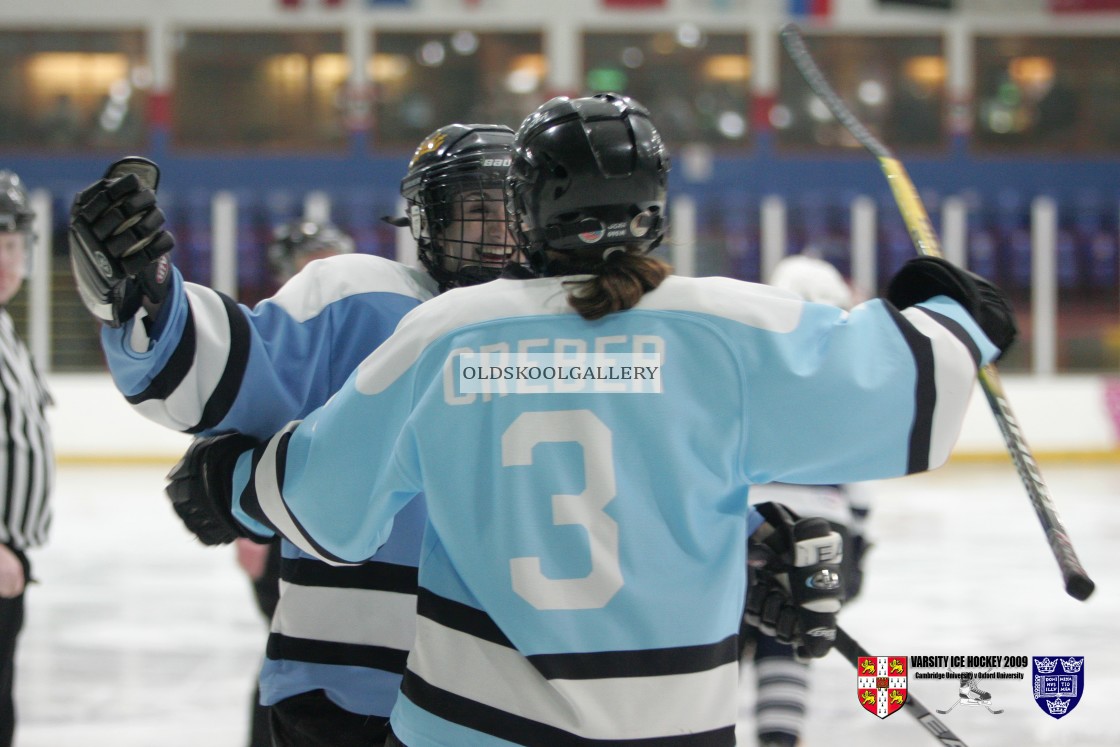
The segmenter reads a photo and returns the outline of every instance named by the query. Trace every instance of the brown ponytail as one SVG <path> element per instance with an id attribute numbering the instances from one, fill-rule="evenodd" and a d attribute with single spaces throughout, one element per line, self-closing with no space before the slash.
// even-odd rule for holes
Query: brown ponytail
<path id="1" fill-rule="evenodd" d="M 638 303 L 644 294 L 657 288 L 672 271 L 671 265 L 634 249 L 610 252 L 604 260 L 596 250 L 594 258 L 570 254 L 550 253 L 550 275 L 564 275 L 590 273 L 593 277 L 583 280 L 566 281 L 565 285 L 572 286 L 567 301 L 585 319 L 594 320 L 614 312 L 630 309 Z"/>

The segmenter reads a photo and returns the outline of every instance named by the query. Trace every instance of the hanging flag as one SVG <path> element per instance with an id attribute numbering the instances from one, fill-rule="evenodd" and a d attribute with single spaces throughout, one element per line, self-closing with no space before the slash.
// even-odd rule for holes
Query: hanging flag
<path id="1" fill-rule="evenodd" d="M 612 9 L 644 9 L 665 8 L 665 0 L 602 0 L 603 6 Z"/>
<path id="2" fill-rule="evenodd" d="M 791 16 L 806 18 L 826 18 L 830 15 L 831 11 L 832 0 L 789 0 L 789 12 Z"/>
<path id="3" fill-rule="evenodd" d="M 1120 0 L 1049 0 L 1050 11 L 1054 13 L 1078 13 L 1101 12 L 1120 12 Z"/>

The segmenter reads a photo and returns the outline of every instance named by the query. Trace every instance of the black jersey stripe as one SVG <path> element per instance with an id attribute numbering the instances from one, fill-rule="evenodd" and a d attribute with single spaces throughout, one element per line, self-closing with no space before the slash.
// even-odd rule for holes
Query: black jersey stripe
<path id="1" fill-rule="evenodd" d="M 371 561 L 355 566 L 329 566 L 319 561 L 306 558 L 282 558 L 280 565 L 280 578 L 284 581 L 304 586 L 356 589 L 395 592 L 415 595 L 417 591 L 418 568 L 379 561 Z"/>
<path id="2" fill-rule="evenodd" d="M 4 482 L 5 490 L 4 496 L 13 496 L 15 472 L 18 457 L 16 447 L 16 443 L 11 430 L 13 419 L 13 399 L 16 395 L 15 391 L 9 389 L 0 378 L 0 386 L 3 390 L 3 406 L 5 446 Z M 10 527 L 11 511 L 14 504 L 12 500 L 5 500 L 3 511 L 3 524 L 5 528 Z M 2 361 L 5 368 L 11 370 L 6 355 Z M 14 540 L 9 534 L 9 541 Z M 4 343 L 10 342 L 5 338 Z"/>
<path id="3" fill-rule="evenodd" d="M 884 304 L 901 333 L 915 360 L 916 374 L 914 398 L 915 412 L 909 440 L 907 474 L 928 470 L 932 436 L 933 418 L 936 405 L 935 359 L 931 340 L 910 323 L 893 305 Z"/>
<path id="4" fill-rule="evenodd" d="M 229 324 L 230 337 L 228 354 L 225 367 L 218 383 L 208 399 L 198 423 L 185 432 L 196 433 L 213 428 L 224 419 L 232 406 L 240 389 L 248 363 L 251 344 L 250 324 L 241 312 L 235 301 L 223 293 L 216 293 L 223 304 Z"/>
<path id="5" fill-rule="evenodd" d="M 734 634 L 718 642 L 711 644 L 654 649 L 530 655 L 526 657 L 542 675 L 549 679 L 592 679 L 675 675 L 707 671 L 738 660 L 738 635 Z M 421 587 L 418 597 L 418 614 L 441 625 L 502 646 L 513 648 L 512 644 L 492 619 L 483 611 L 440 596 Z"/>
<path id="6" fill-rule="evenodd" d="M 734 725 L 700 733 L 633 739 L 615 739 L 605 740 L 585 738 L 555 727 L 504 711 L 455 694 L 430 684 L 411 670 L 405 669 L 401 692 L 419 707 L 447 721 L 527 747 L 730 747 L 735 744 Z"/>
<path id="7" fill-rule="evenodd" d="M 476 608 L 438 595 L 422 587 L 418 590 L 417 614 L 447 627 L 502 646 L 513 648 L 513 645 L 493 620 L 484 612 Z"/>
<path id="8" fill-rule="evenodd" d="M 265 653 L 269 659 L 295 661 L 316 664 L 344 666 L 353 666 L 386 671 L 391 673 L 400 674 L 404 672 L 408 651 L 381 646 L 319 640 L 296 637 L 273 632 L 269 635 Z"/>
<path id="9" fill-rule="evenodd" d="M 945 315 L 923 308 L 924 312 L 944 327 L 956 337 L 965 346 L 973 360 L 975 366 L 979 368 L 981 361 L 981 354 L 979 348 L 971 336 L 967 333 L 962 325 L 954 319 Z"/>
<path id="10" fill-rule="evenodd" d="M 526 658 L 548 679 L 591 679 L 662 676 L 684 674 L 707 671 L 738 660 L 738 635 L 732 635 L 714 644 L 628 651 L 585 652 L 572 654 L 533 655 Z"/>
<path id="11" fill-rule="evenodd" d="M 252 456 L 249 477 L 247 483 L 240 496 L 240 505 L 243 511 L 250 517 L 271 529 L 278 534 L 276 526 L 272 523 L 263 510 L 260 505 L 259 497 L 256 491 L 256 482 L 255 477 L 265 445 L 254 448 Z"/>
<path id="12" fill-rule="evenodd" d="M 269 444 L 258 446 L 253 452 L 250 476 L 240 498 L 240 505 L 243 511 L 252 518 L 268 527 L 277 534 L 282 534 L 275 523 L 268 517 L 261 505 L 256 489 L 256 476 L 260 469 L 270 469 L 275 471 L 277 488 L 282 492 L 277 498 L 283 503 L 282 493 L 284 472 L 286 461 L 286 449 L 294 427 L 280 434 L 276 447 L 274 460 L 267 462 L 262 461 L 262 457 Z M 297 518 L 284 505 L 284 509 L 300 537 L 287 537 L 291 541 L 302 540 L 308 544 L 320 558 L 343 563 L 350 562 L 331 553 L 314 540 L 300 524 Z"/>
<path id="13" fill-rule="evenodd" d="M 189 373 L 194 362 L 197 342 L 193 311 L 188 304 L 185 323 L 179 342 L 164 366 L 143 391 L 133 395 L 126 395 L 125 399 L 132 405 L 155 399 L 164 400 L 178 388 Z"/>
<path id="14" fill-rule="evenodd" d="M 42 472 L 40 460 L 43 452 L 43 445 L 40 438 L 37 423 L 33 422 L 33 415 L 30 411 L 25 414 L 22 426 L 22 434 L 28 450 L 25 463 L 26 473 L 22 499 L 23 503 L 23 513 L 19 528 L 22 537 L 28 537 L 30 524 L 34 518 L 32 514 L 35 507 L 38 478 Z"/>

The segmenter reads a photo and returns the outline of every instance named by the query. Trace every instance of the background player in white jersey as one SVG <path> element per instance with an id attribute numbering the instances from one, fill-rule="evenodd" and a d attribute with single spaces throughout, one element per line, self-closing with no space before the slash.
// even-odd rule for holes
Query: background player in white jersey
<path id="1" fill-rule="evenodd" d="M 445 294 L 415 309 L 324 407 L 248 452 L 243 439 L 224 435 L 195 444 L 167 489 L 173 500 L 183 492 L 209 497 L 212 519 L 240 532 L 282 532 L 307 551 L 340 562 L 361 561 L 377 550 L 401 508 L 423 493 L 429 512 L 420 567 L 417 634 L 393 715 L 391 743 L 414 747 L 525 744 L 731 745 L 734 741 L 738 676 L 737 636 L 746 586 L 746 537 L 751 530 L 791 577 L 791 597 L 761 614 L 799 618 L 798 644 L 814 655 L 826 653 L 835 630 L 837 543 L 820 520 L 786 521 L 779 509 L 762 516 L 746 505 L 749 486 L 770 481 L 830 483 L 903 475 L 942 464 L 958 434 L 979 365 L 995 358 L 1015 337 L 1011 311 L 997 288 L 942 261 L 912 261 L 892 280 L 890 301 L 872 300 L 846 315 L 834 307 L 810 304 L 776 289 L 722 278 L 678 278 L 648 253 L 663 235 L 669 158 L 646 110 L 626 97 L 602 94 L 588 98 L 551 100 L 527 118 L 518 130 L 507 188 L 510 222 L 539 278 L 502 280 Z M 472 362 L 499 369 L 485 386 Z M 656 365 L 659 387 L 633 376 Z M 751 589 L 768 600 L 778 589 Z"/>
<path id="2" fill-rule="evenodd" d="M 87 188 L 75 201 L 71 248 L 78 285 L 92 312 L 106 323 L 101 340 L 116 382 L 137 410 L 160 423 L 195 434 L 233 430 L 264 436 L 328 399 L 369 351 L 382 342 L 405 312 L 439 291 L 496 278 L 514 251 L 506 229 L 502 190 L 513 132 L 499 125 L 451 125 L 438 129 L 418 147 L 402 185 L 426 274 L 371 255 L 351 254 L 313 262 L 271 298 L 250 310 L 207 288 L 183 282 L 177 271 L 165 272 L 153 295 L 145 285 L 158 280 L 171 239 L 163 234 L 151 177 L 112 177 Z M 416 570 L 424 505 L 418 500 L 399 516 L 391 539 L 366 565 L 341 568 L 326 565 L 285 542 L 281 562 L 282 590 L 261 675 L 262 702 L 271 706 L 272 737 L 278 745 L 375 745 L 384 739 L 388 713 L 395 699 L 415 625 Z M 237 536 L 214 525 L 193 524 L 188 500 L 176 507 L 206 544 L 230 542 Z M 139 214 L 143 234 L 131 224 Z M 123 266 L 138 254 L 145 259 Z M 105 278 L 101 265 L 114 271 Z"/>
<path id="3" fill-rule="evenodd" d="M 330 223 L 298 218 L 274 227 L 272 240 L 266 250 L 267 265 L 277 285 L 283 285 L 312 261 L 354 252 L 355 246 L 352 238 Z M 250 578 L 256 603 L 266 621 L 271 622 L 280 597 L 281 541 L 277 538 L 264 544 L 245 538 L 238 538 L 235 543 L 237 562 Z M 270 708 L 261 704 L 259 684 L 254 689 L 251 711 L 249 747 L 271 747 L 273 743 L 269 721 Z"/>
<path id="4" fill-rule="evenodd" d="M 792 646 L 779 640 L 774 629 L 768 634 L 745 622 L 742 634 L 743 657 L 749 658 L 753 666 L 756 690 L 754 724 L 759 747 L 797 747 L 810 706 L 809 660 L 796 657 Z M 856 598 L 862 581 L 862 560 L 867 544 L 864 534 L 865 522 L 869 509 L 866 489 L 859 485 L 793 485 L 786 483 L 770 483 L 753 487 L 749 496 L 752 503 L 773 502 L 784 505 L 798 516 L 824 518 L 843 539 L 843 555 L 840 574 L 846 603 Z M 769 283 L 810 302 L 829 304 L 847 311 L 854 305 L 852 289 L 834 266 L 821 258 L 807 253 L 787 256 L 776 264 Z"/>
<path id="5" fill-rule="evenodd" d="M 0 407 L 0 485 L 3 491 L 0 495 L 0 703 L 0 747 L 12 745 L 16 716 L 13 692 L 17 642 L 24 623 L 25 588 L 32 579 L 27 550 L 41 546 L 47 539 L 50 527 L 54 466 L 52 439 L 45 410 L 52 400 L 23 340 L 18 335 L 6 307 L 20 290 L 29 268 L 32 253 L 34 212 L 21 180 L 15 173 L 4 169 L 0 173 Z"/>

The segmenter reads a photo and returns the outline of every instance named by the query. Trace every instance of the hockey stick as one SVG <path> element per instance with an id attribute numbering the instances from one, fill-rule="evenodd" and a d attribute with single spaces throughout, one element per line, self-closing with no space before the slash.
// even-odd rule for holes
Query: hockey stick
<path id="1" fill-rule="evenodd" d="M 861 123 L 829 84 L 809 51 L 799 28 L 791 22 L 782 28 L 781 36 L 782 43 L 794 64 L 811 89 L 823 102 L 840 123 L 878 160 L 915 247 L 921 255 L 941 256 L 940 244 L 916 189 L 903 165 L 884 144 Z M 1079 600 L 1086 600 L 1096 587 L 1082 566 L 1016 418 L 1012 412 L 994 365 L 988 364 L 979 371 L 979 380 L 1016 469 L 1032 503 L 1062 574 L 1067 594 Z"/>
<path id="2" fill-rule="evenodd" d="M 935 716 L 908 690 L 903 708 L 911 715 L 933 736 L 943 745 L 947 747 L 967 747 L 966 743 L 957 736 Z M 838 626 L 836 640 L 834 648 L 858 669 L 858 658 L 872 656 L 863 647 Z"/>

